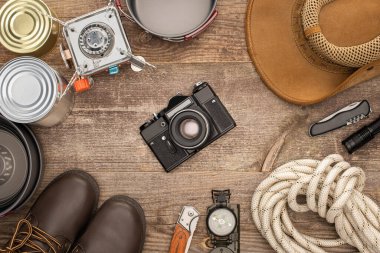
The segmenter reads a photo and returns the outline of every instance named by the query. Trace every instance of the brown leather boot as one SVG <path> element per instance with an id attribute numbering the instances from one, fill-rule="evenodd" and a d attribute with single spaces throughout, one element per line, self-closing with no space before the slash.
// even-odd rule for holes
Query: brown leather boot
<path id="1" fill-rule="evenodd" d="M 11 253 L 27 252 L 46 253 L 67 253 L 72 244 L 83 230 L 91 218 L 97 207 L 99 192 L 98 186 L 95 180 L 87 173 L 80 171 L 69 171 L 56 178 L 42 193 L 34 204 L 26 218 L 20 221 L 17 226 L 15 233 L 8 246 L 4 249 L 0 249 L 0 252 Z"/>
<path id="2" fill-rule="evenodd" d="M 125 196 L 116 196 L 106 201 L 99 210 L 80 239 L 79 239 L 71 253 L 141 253 L 144 246 L 146 225 L 144 213 L 142 208 L 136 201 Z"/>

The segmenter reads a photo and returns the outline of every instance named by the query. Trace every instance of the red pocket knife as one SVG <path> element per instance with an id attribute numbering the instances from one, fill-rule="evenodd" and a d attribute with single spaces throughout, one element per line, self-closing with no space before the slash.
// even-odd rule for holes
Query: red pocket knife
<path id="1" fill-rule="evenodd" d="M 194 207 L 190 206 L 185 206 L 180 214 L 179 218 L 177 222 L 171 243 L 169 253 L 187 253 L 190 247 L 193 236 L 199 219 L 199 213 Z"/>

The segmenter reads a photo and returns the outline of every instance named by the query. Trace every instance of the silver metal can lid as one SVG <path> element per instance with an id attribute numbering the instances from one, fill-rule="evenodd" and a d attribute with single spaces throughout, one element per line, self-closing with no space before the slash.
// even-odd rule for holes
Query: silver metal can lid
<path id="1" fill-rule="evenodd" d="M 10 120 L 19 123 L 31 123 L 36 122 L 46 116 L 50 111 L 54 105 L 58 95 L 57 77 L 53 69 L 43 61 L 33 57 L 22 57 L 16 58 L 4 65 L 0 72 L 0 113 Z"/>

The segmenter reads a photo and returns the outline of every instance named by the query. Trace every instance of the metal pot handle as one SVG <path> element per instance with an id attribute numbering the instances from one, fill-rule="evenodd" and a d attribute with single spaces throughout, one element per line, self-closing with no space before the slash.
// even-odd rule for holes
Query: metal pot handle
<path id="1" fill-rule="evenodd" d="M 133 23 L 136 23 L 132 16 L 125 11 L 124 12 L 123 7 L 121 3 L 121 0 L 110 0 L 108 4 L 108 6 L 112 6 L 113 5 L 117 7 L 117 8 L 124 16 L 125 17 L 130 21 Z"/>
<path id="2" fill-rule="evenodd" d="M 186 41 L 190 40 L 194 38 L 204 31 L 211 25 L 218 15 L 218 11 L 216 10 L 215 9 L 211 16 L 205 24 L 203 25 L 198 29 L 192 33 L 185 36 L 184 39 Z"/>

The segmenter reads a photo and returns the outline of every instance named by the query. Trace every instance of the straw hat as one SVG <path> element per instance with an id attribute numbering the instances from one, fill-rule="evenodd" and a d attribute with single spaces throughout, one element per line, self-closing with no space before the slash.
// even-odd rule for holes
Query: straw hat
<path id="1" fill-rule="evenodd" d="M 293 0 L 250 0 L 248 7 L 246 32 L 249 52 L 259 74 L 268 87 L 280 97 L 292 103 L 303 105 L 318 103 L 354 85 L 380 75 L 380 0 Z"/>

